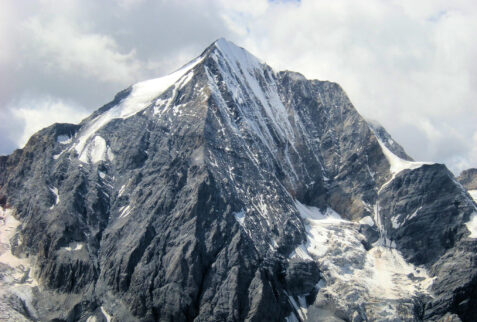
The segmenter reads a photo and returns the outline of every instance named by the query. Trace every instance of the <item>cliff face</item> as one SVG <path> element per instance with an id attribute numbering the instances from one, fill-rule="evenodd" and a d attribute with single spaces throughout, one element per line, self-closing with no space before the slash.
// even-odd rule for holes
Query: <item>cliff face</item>
<path id="1" fill-rule="evenodd" d="M 471 232 L 476 205 L 444 165 L 415 163 L 381 126 L 370 125 L 359 115 L 338 84 L 307 79 L 294 72 L 276 72 L 243 49 L 221 38 L 198 57 L 172 75 L 132 85 L 78 125 L 56 124 L 35 134 L 24 148 L 0 160 L 0 202 L 18 221 L 17 233 L 9 242 L 13 254 L 28 258 L 33 270 L 20 270 L 26 278 L 5 281 L 8 290 L 1 303 L 18 303 L 2 309 L 32 319 L 84 320 L 88 319 L 202 321 L 251 320 L 255 321 L 304 320 L 317 321 L 325 317 L 352 321 L 439 319 L 445 315 L 468 320 L 475 314 L 475 237 Z M 35 284 L 25 282 L 34 276 Z"/>
<path id="2" fill-rule="evenodd" d="M 460 176 L 456 179 L 468 190 L 477 190 L 477 169 L 473 168 L 465 170 L 459 175 Z"/>

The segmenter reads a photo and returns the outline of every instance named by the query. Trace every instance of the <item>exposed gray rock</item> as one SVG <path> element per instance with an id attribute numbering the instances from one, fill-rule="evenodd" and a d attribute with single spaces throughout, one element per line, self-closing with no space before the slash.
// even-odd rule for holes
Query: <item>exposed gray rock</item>
<path id="1" fill-rule="evenodd" d="M 462 172 L 457 179 L 467 190 L 476 190 L 477 188 L 477 170 L 476 168 L 473 168 L 462 171 Z"/>
<path id="2" fill-rule="evenodd" d="M 388 184 L 380 192 L 378 202 L 379 212 L 385 233 L 385 237 L 394 242 L 398 248 L 409 261 L 417 265 L 431 265 L 437 260 L 449 249 L 453 248 L 457 242 L 468 235 L 468 229 L 461 223 L 469 221 L 471 214 L 475 211 L 475 207 L 463 189 L 457 185 L 453 176 L 444 165 L 435 164 L 433 165 L 424 165 L 414 170 L 405 170 L 401 172 Z"/>

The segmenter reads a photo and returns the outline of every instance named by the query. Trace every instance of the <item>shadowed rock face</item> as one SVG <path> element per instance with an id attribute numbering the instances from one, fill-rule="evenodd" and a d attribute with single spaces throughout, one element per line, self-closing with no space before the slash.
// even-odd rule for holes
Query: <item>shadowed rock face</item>
<path id="1" fill-rule="evenodd" d="M 358 114 L 342 89 L 336 83 L 308 80 L 294 72 L 276 72 L 247 52 L 222 38 L 205 50 L 203 54 L 177 72 L 163 78 L 133 85 L 78 125 L 56 124 L 35 134 L 23 149 L 0 159 L 0 206 L 12 208 L 21 224 L 11 244 L 13 254 L 30 258 L 40 285 L 28 301 L 16 293 L 5 299 L 8 303 L 28 303 L 28 310 L 17 304 L 18 312 L 37 319 L 84 320 L 89 318 L 122 320 L 224 321 L 241 320 L 260 321 L 340 319 L 356 321 L 373 320 L 438 319 L 447 314 L 469 321 L 475 306 L 475 240 L 468 237 L 467 225 L 476 207 L 444 165 L 416 165 L 382 127 L 370 125 Z M 353 271 L 364 268 L 359 258 L 365 258 L 378 247 L 393 248 L 408 262 L 436 277 L 430 291 L 417 291 L 392 301 L 399 311 L 384 311 L 375 301 L 390 302 L 386 296 L 370 299 L 366 287 L 353 289 L 352 296 L 341 296 L 333 289 L 353 278 Z M 326 213 L 328 208 L 341 215 L 340 224 L 309 221 L 298 204 Z M 385 148 L 413 166 L 395 172 Z M 348 232 L 349 249 L 332 245 L 333 235 Z M 343 267 L 342 281 L 324 259 L 329 257 Z M 317 226 L 332 235 L 312 236 Z M 314 238 L 319 238 L 318 250 L 309 248 Z M 328 247 L 328 253 L 320 254 L 320 247 Z"/>
<path id="2" fill-rule="evenodd" d="M 472 202 L 455 182 L 453 175 L 442 165 L 425 165 L 413 171 L 403 171 L 390 183 L 383 188 L 379 195 L 379 213 L 384 224 L 384 229 L 388 238 L 396 243 L 396 248 L 400 249 L 406 258 L 416 264 L 431 265 L 443 255 L 446 250 L 454 247 L 456 243 L 468 234 L 467 228 L 461 224 L 468 221 L 474 209 Z"/>

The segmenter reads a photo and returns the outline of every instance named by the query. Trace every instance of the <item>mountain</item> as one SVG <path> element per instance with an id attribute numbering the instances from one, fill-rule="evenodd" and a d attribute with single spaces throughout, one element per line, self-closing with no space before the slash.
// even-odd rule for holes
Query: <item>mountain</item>
<path id="1" fill-rule="evenodd" d="M 469 194 L 444 165 L 413 161 L 382 127 L 362 118 L 338 84 L 308 79 L 292 71 L 277 72 L 245 50 L 221 38 L 190 63 L 168 76 L 138 83 L 123 91 L 79 124 L 55 124 L 34 134 L 24 148 L 0 159 L 0 202 L 2 213 L 0 267 L 0 312 L 8 320 L 101 321 L 448 321 L 471 321 L 477 314 L 477 208 Z"/>
<path id="2" fill-rule="evenodd" d="M 472 168 L 462 171 L 462 172 L 457 179 L 466 189 L 470 191 L 473 190 L 477 190 L 477 170 L 476 168 Z"/>

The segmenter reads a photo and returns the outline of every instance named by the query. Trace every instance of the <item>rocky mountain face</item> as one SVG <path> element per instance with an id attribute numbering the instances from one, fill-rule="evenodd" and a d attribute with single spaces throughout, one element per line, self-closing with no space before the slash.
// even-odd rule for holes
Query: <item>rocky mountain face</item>
<path id="1" fill-rule="evenodd" d="M 477 170 L 476 168 L 473 168 L 465 170 L 459 175 L 460 176 L 456 179 L 468 190 L 477 190 Z"/>
<path id="2" fill-rule="evenodd" d="M 0 267 L 0 313 L 8 320 L 109 321 L 472 321 L 477 314 L 477 207 L 469 194 L 444 165 L 414 162 L 381 126 L 363 119 L 338 84 L 308 79 L 295 72 L 276 72 L 243 49 L 221 38 L 206 49 L 201 55 L 173 74 L 133 85 L 79 124 L 55 124 L 33 135 L 24 148 L 0 159 L 0 201 L 2 212 Z"/>

